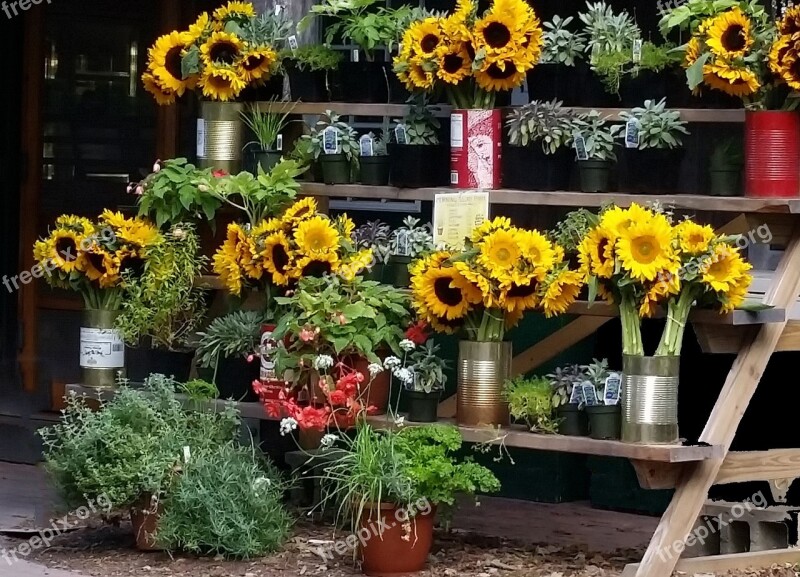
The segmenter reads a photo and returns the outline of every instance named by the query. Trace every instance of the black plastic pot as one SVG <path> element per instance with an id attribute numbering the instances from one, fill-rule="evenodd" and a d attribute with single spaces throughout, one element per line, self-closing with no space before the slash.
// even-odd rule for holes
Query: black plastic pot
<path id="1" fill-rule="evenodd" d="M 611 172 L 613 165 L 612 161 L 598 160 L 577 160 L 580 173 L 580 187 L 582 192 L 607 192 L 610 190 L 611 178 Z"/>
<path id="2" fill-rule="evenodd" d="M 244 402 L 257 402 L 258 398 L 252 388 L 252 384 L 260 375 L 260 363 L 257 359 L 249 364 L 245 358 L 236 358 L 221 359 L 217 368 L 215 382 L 219 392 L 219 399 L 231 399 Z"/>
<path id="3" fill-rule="evenodd" d="M 128 380 L 135 383 L 141 383 L 152 374 L 162 374 L 173 378 L 178 382 L 184 383 L 189 380 L 194 355 L 194 351 L 171 351 L 146 347 L 139 348 L 126 348 L 126 375 Z"/>
<path id="4" fill-rule="evenodd" d="M 382 282 L 392 285 L 397 288 L 409 288 L 411 283 L 409 267 L 412 261 L 411 257 L 399 256 L 394 255 L 390 257 L 389 262 L 384 265 L 384 270 Z"/>
<path id="5" fill-rule="evenodd" d="M 292 100 L 306 102 L 326 102 L 330 100 L 328 85 L 327 71 L 323 70 L 300 70 L 291 64 L 286 66 Z"/>
<path id="6" fill-rule="evenodd" d="M 395 73 L 390 69 L 388 74 L 389 102 L 392 103 L 403 104 L 407 102 L 410 96 L 409 92 L 403 83 L 399 79 Z"/>
<path id="7" fill-rule="evenodd" d="M 678 191 L 682 162 L 686 152 L 682 147 L 674 149 L 624 149 L 622 163 L 620 169 L 620 180 L 619 187 L 621 191 L 640 194 L 672 194 Z"/>
<path id="8" fill-rule="evenodd" d="M 715 196 L 742 196 L 742 170 L 739 166 L 734 168 L 720 169 L 709 169 L 709 180 L 708 195 Z"/>
<path id="9" fill-rule="evenodd" d="M 557 417 L 560 421 L 558 428 L 559 434 L 569 436 L 587 436 L 589 432 L 588 418 L 584 410 L 580 409 L 578 405 L 568 404 L 558 407 L 556 411 Z"/>
<path id="10" fill-rule="evenodd" d="M 383 263 L 375 263 L 372 268 L 367 270 L 362 273 L 364 280 L 377 282 L 382 283 L 384 278 L 386 265 Z"/>
<path id="11" fill-rule="evenodd" d="M 603 440 L 615 440 L 620 438 L 621 430 L 621 409 L 620 405 L 609 406 L 601 405 L 599 406 L 589 406 L 585 408 L 589 421 L 590 437 L 594 439 Z"/>
<path id="12" fill-rule="evenodd" d="M 389 75 L 393 73 L 390 67 L 389 63 L 361 61 L 357 62 L 346 62 L 340 62 L 339 71 L 339 82 L 342 93 L 342 98 L 345 102 L 364 103 L 387 103 L 389 99 L 389 91 L 388 87 Z"/>
<path id="13" fill-rule="evenodd" d="M 658 73 L 648 70 L 642 70 L 635 76 L 627 76 L 621 81 L 619 93 L 622 107 L 635 107 L 642 106 L 645 100 L 652 100 L 659 101 L 667 96 L 667 92 L 666 77 L 665 73 Z"/>
<path id="14" fill-rule="evenodd" d="M 422 423 L 430 423 L 437 422 L 438 418 L 438 408 L 441 396 L 439 392 L 428 393 L 412 391 L 405 391 L 404 393 L 407 399 L 408 416 L 407 418 L 409 422 Z"/>
<path id="15" fill-rule="evenodd" d="M 259 166 L 267 173 L 271 171 L 280 161 L 283 155 L 283 153 L 279 151 L 269 151 L 259 150 L 253 154 L 255 162 L 255 167 Z"/>
<path id="16" fill-rule="evenodd" d="M 577 100 L 579 106 L 586 107 L 614 107 L 620 105 L 620 100 L 618 95 L 608 93 L 600 79 L 594 74 L 587 63 L 584 62 L 576 64 L 575 68 L 576 78 L 576 82 L 579 87 Z"/>
<path id="17" fill-rule="evenodd" d="M 562 102 L 564 106 L 579 106 L 580 98 L 579 72 L 574 67 L 570 67 L 559 64 L 538 64 L 527 73 L 527 82 L 529 102 L 536 100 L 545 101 L 558 100 Z"/>
<path id="18" fill-rule="evenodd" d="M 546 191 L 569 190 L 570 176 L 574 158 L 574 152 L 570 149 L 562 148 L 552 155 L 546 155 L 538 143 L 528 147 L 506 146 L 503 152 L 503 188 L 536 191 Z"/>
<path id="19" fill-rule="evenodd" d="M 351 181 L 351 167 L 349 162 L 344 154 L 322 154 L 319 159 L 322 169 L 322 178 L 324 183 L 329 185 L 342 184 L 349 184 Z"/>
<path id="20" fill-rule="evenodd" d="M 389 182 L 390 167 L 389 162 L 389 157 L 385 155 L 382 156 L 360 157 L 360 182 L 365 185 L 378 186 L 387 186 Z"/>
<path id="21" fill-rule="evenodd" d="M 443 186 L 448 186 L 450 179 L 450 170 L 449 149 L 441 145 L 407 145 L 389 144 L 390 170 L 390 180 L 393 186 L 404 188 L 419 188 Z"/>

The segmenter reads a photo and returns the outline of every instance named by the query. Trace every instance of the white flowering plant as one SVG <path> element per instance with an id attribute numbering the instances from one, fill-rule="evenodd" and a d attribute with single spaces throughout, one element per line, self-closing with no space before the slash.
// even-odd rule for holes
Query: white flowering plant
<path id="1" fill-rule="evenodd" d="M 440 356 L 440 347 L 431 340 L 419 345 L 407 338 L 399 344 L 404 353 L 403 361 L 396 357 L 389 357 L 385 360 L 384 365 L 407 391 L 430 394 L 443 392 L 447 382 L 446 372 L 451 364 Z"/>

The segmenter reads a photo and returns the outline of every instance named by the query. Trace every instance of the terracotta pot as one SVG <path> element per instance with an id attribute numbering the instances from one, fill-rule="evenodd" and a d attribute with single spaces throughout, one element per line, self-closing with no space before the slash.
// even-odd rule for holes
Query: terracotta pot
<path id="1" fill-rule="evenodd" d="M 360 550 L 362 561 L 362 572 L 367 575 L 380 577 L 413 573 L 423 570 L 432 546 L 435 514 L 435 506 L 426 516 L 421 513 L 409 519 L 405 527 L 401 519 L 406 518 L 398 513 L 398 506 L 391 504 L 383 504 L 365 509 L 360 524 L 359 536 L 368 535 L 362 543 Z M 383 527 L 382 532 L 378 529 L 381 518 L 389 528 Z"/>
<path id="2" fill-rule="evenodd" d="M 374 378 L 362 395 L 362 400 L 367 407 L 373 406 L 378 410 L 375 414 L 379 415 L 386 414 L 389 404 L 391 384 L 391 375 L 389 371 L 383 371 Z M 369 369 L 370 361 L 362 357 L 348 359 L 347 364 L 365 376 L 365 382 L 369 382 L 370 376 Z M 377 352 L 382 362 L 388 354 L 381 352 Z"/>
<path id="3" fill-rule="evenodd" d="M 163 513 L 163 505 L 160 499 L 154 507 L 152 496 L 144 496 L 135 504 L 130 513 L 132 526 L 136 542 L 137 549 L 144 551 L 159 551 L 164 550 L 157 543 L 154 537 L 157 531 L 159 519 Z"/>

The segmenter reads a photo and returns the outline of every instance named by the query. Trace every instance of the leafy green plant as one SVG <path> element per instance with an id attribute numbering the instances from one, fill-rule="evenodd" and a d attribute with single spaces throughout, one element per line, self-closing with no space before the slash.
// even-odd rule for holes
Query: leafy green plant
<path id="1" fill-rule="evenodd" d="M 554 230 L 551 231 L 549 235 L 551 240 L 563 248 L 568 256 L 572 257 L 577 255 L 580 243 L 585 239 L 589 232 L 599 224 L 599 218 L 597 214 L 593 213 L 586 209 L 582 208 L 568 213 L 564 219 L 558 222 Z"/>
<path id="2" fill-rule="evenodd" d="M 618 94 L 622 80 L 625 76 L 627 67 L 631 64 L 631 56 L 627 52 L 619 51 L 600 52 L 593 58 L 592 69 L 601 81 L 606 91 L 610 94 Z"/>
<path id="3" fill-rule="evenodd" d="M 686 128 L 687 122 L 680 120 L 680 111 L 666 109 L 666 99 L 664 98 L 657 102 L 653 100 L 646 100 L 643 107 L 636 107 L 629 112 L 625 111 L 620 113 L 621 120 L 627 122 L 634 118 L 638 127 L 639 135 L 639 150 L 652 149 L 673 149 L 682 146 L 682 135 L 690 134 Z"/>
<path id="4" fill-rule="evenodd" d="M 283 493 L 286 487 L 275 467 L 271 465 L 251 447 L 241 447 L 228 442 L 214 450 L 191 459 L 182 468 L 182 472 L 164 501 L 164 512 L 159 522 L 156 540 L 168 550 L 181 550 L 195 553 L 247 559 L 264 556 L 279 549 L 289 536 L 293 520 L 283 504 Z"/>
<path id="5" fill-rule="evenodd" d="M 444 392 L 447 381 L 446 372 L 451 364 L 445 359 L 441 357 L 440 346 L 435 344 L 433 340 L 429 340 L 425 345 L 416 348 L 407 355 L 402 366 L 409 371 L 413 378 L 410 382 L 403 383 L 406 390 L 427 394 Z"/>
<path id="6" fill-rule="evenodd" d="M 595 388 L 598 394 L 598 398 L 602 398 L 605 388 L 606 379 L 610 376 L 608 359 L 599 360 L 594 358 L 592 363 L 581 367 L 584 377 L 584 381 L 590 382 Z"/>
<path id="7" fill-rule="evenodd" d="M 590 60 L 593 66 L 598 55 L 616 52 L 631 54 L 634 40 L 641 38 L 641 31 L 634 20 L 627 11 L 623 10 L 617 13 L 603 0 L 594 3 L 587 1 L 585 12 L 579 13 L 579 18 L 585 28 L 585 33 L 588 38 L 587 45 L 590 55 Z"/>
<path id="8" fill-rule="evenodd" d="M 578 115 L 571 110 L 564 108 L 562 102 L 554 100 L 550 102 L 535 101 L 523 106 L 513 109 L 507 121 L 509 133 L 510 144 L 514 146 L 526 146 L 539 144 L 545 154 L 552 155 L 562 148 L 571 146 L 576 126 Z"/>
<path id="9" fill-rule="evenodd" d="M 270 112 L 262 111 L 259 105 L 254 103 L 249 105 L 246 111 L 241 114 L 242 119 L 246 126 L 252 131 L 256 138 L 256 142 L 262 151 L 277 151 L 277 145 L 278 137 L 292 121 L 288 119 L 296 107 L 296 103 L 282 103 L 273 98 L 270 102 Z"/>
<path id="10" fill-rule="evenodd" d="M 407 144 L 412 145 L 439 145 L 439 136 L 438 132 L 441 127 L 439 120 L 433 114 L 429 108 L 423 104 L 418 103 L 411 106 L 407 115 L 402 121 L 402 123 L 406 130 Z"/>
<path id="11" fill-rule="evenodd" d="M 430 224 L 420 226 L 420 219 L 408 215 L 403 221 L 403 226 L 399 227 L 392 232 L 390 243 L 391 254 L 395 256 L 402 255 L 416 259 L 428 252 L 433 251 L 435 246 Z"/>
<path id="12" fill-rule="evenodd" d="M 683 59 L 683 55 L 681 51 L 676 48 L 674 44 L 669 43 L 661 45 L 657 45 L 651 42 L 644 42 L 642 46 L 641 60 L 638 65 L 639 68 L 658 73 L 671 67 L 680 65 Z"/>
<path id="13" fill-rule="evenodd" d="M 332 111 L 328 110 L 325 114 L 320 117 L 308 136 L 310 144 L 309 151 L 313 159 L 317 160 L 324 151 L 324 134 L 326 130 L 331 127 L 335 129 L 338 136 L 338 144 L 337 153 L 344 154 L 348 161 L 353 165 L 358 165 L 358 161 L 360 153 L 360 146 L 357 132 L 345 122 L 341 120 L 341 116 Z"/>
<path id="14" fill-rule="evenodd" d="M 573 389 L 575 385 L 580 385 L 585 379 L 585 373 L 583 368 L 576 364 L 565 367 L 559 367 L 552 373 L 546 376 L 552 389 L 552 403 L 554 408 L 556 408 L 569 404 L 571 399 Z"/>
<path id="15" fill-rule="evenodd" d="M 370 131 L 367 135 L 372 139 L 373 147 L 373 156 L 388 156 L 387 143 L 387 132 L 381 132 L 380 135 L 376 135 L 374 132 Z"/>
<path id="16" fill-rule="evenodd" d="M 663 36 L 667 36 L 671 30 L 676 29 L 686 32 L 694 32 L 705 19 L 729 8 L 738 6 L 747 14 L 751 14 L 759 20 L 766 15 L 766 5 L 758 0 L 688 0 L 680 3 L 664 14 L 659 22 L 659 28 Z"/>
<path id="17" fill-rule="evenodd" d="M 172 227 L 164 236 L 164 242 L 154 245 L 149 251 L 143 274 L 138 271 L 125 271 L 126 297 L 123 301 L 121 315 L 114 321 L 127 345 L 135 347 L 146 341 L 153 347 L 169 350 L 184 350 L 189 347 L 197 329 L 206 315 L 205 292 L 195 286 L 196 278 L 203 274 L 208 259 L 201 255 L 199 239 L 192 224 L 184 223 Z"/>
<path id="18" fill-rule="evenodd" d="M 213 320 L 205 331 L 197 334 L 200 338 L 197 354 L 199 366 L 206 368 L 217 368 L 220 360 L 239 357 L 244 359 L 251 355 L 255 355 L 259 350 L 263 325 L 269 320 L 269 316 L 262 312 L 256 311 L 237 311 Z"/>
<path id="19" fill-rule="evenodd" d="M 615 138 L 623 129 L 622 125 L 609 123 L 608 119 L 595 109 L 581 116 L 575 121 L 576 133 L 583 137 L 589 160 L 616 161 L 616 154 L 614 149 L 616 145 Z"/>
<path id="20" fill-rule="evenodd" d="M 297 69 L 301 71 L 328 71 L 335 70 L 343 58 L 342 53 L 320 44 L 313 44 L 300 46 L 294 51 L 286 55 Z"/>
<path id="21" fill-rule="evenodd" d="M 513 418 L 524 421 L 526 425 L 532 432 L 553 434 L 557 432 L 558 422 L 554 417 L 554 408 L 552 396 L 552 388 L 550 382 L 547 378 L 537 378 L 527 379 L 522 376 L 506 382 L 504 389 L 504 397 L 509 406 L 509 412 Z"/>
<path id="22" fill-rule="evenodd" d="M 371 221 L 357 228 L 354 233 L 354 239 L 356 244 L 359 249 L 371 249 L 376 262 L 383 263 L 387 261 L 391 252 L 391 241 L 392 229 L 389 225 L 379 220 Z"/>
<path id="23" fill-rule="evenodd" d="M 212 169 L 201 170 L 189 163 L 184 157 L 155 163 L 155 171 L 138 184 L 132 184 L 129 189 L 138 195 L 139 215 L 148 217 L 161 227 L 168 223 L 187 222 L 203 219 L 213 221 L 217 211 L 222 205 L 219 198 L 212 195 L 208 187 L 201 186 L 202 182 L 212 180 Z"/>
<path id="24" fill-rule="evenodd" d="M 584 33 L 572 31 L 568 28 L 575 18 L 571 16 L 564 18 L 554 14 L 552 20 L 543 23 L 543 48 L 539 64 L 558 64 L 573 67 L 582 58 L 586 48 L 586 37 Z"/>
<path id="25" fill-rule="evenodd" d="M 240 26 L 234 22 L 230 22 L 226 25 L 233 28 L 226 31 L 236 34 L 252 46 L 260 46 L 269 45 L 279 51 L 286 46 L 289 36 L 293 34 L 295 26 L 287 10 L 268 10 L 261 13 L 258 17 L 248 20 Z"/>

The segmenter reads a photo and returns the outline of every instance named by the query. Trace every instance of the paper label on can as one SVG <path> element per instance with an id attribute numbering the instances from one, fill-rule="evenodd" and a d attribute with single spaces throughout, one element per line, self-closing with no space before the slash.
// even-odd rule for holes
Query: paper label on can
<path id="1" fill-rule="evenodd" d="M 463 114 L 457 113 L 451 114 L 451 148 L 456 148 L 460 149 L 464 147 L 464 118 Z"/>
<path id="2" fill-rule="evenodd" d="M 278 348 L 278 344 L 273 337 L 273 330 L 266 329 L 262 332 L 260 344 L 260 357 L 261 361 L 260 374 L 260 380 L 264 381 L 277 380 L 277 375 L 275 367 L 274 356 Z"/>
<path id="3" fill-rule="evenodd" d="M 196 145 L 198 158 L 206 158 L 206 128 L 204 119 L 198 117 L 197 122 L 197 141 Z"/>
<path id="4" fill-rule="evenodd" d="M 107 369 L 124 369 L 125 350 L 123 340 L 119 331 L 112 329 L 81 328 L 80 337 L 80 368 Z"/>

